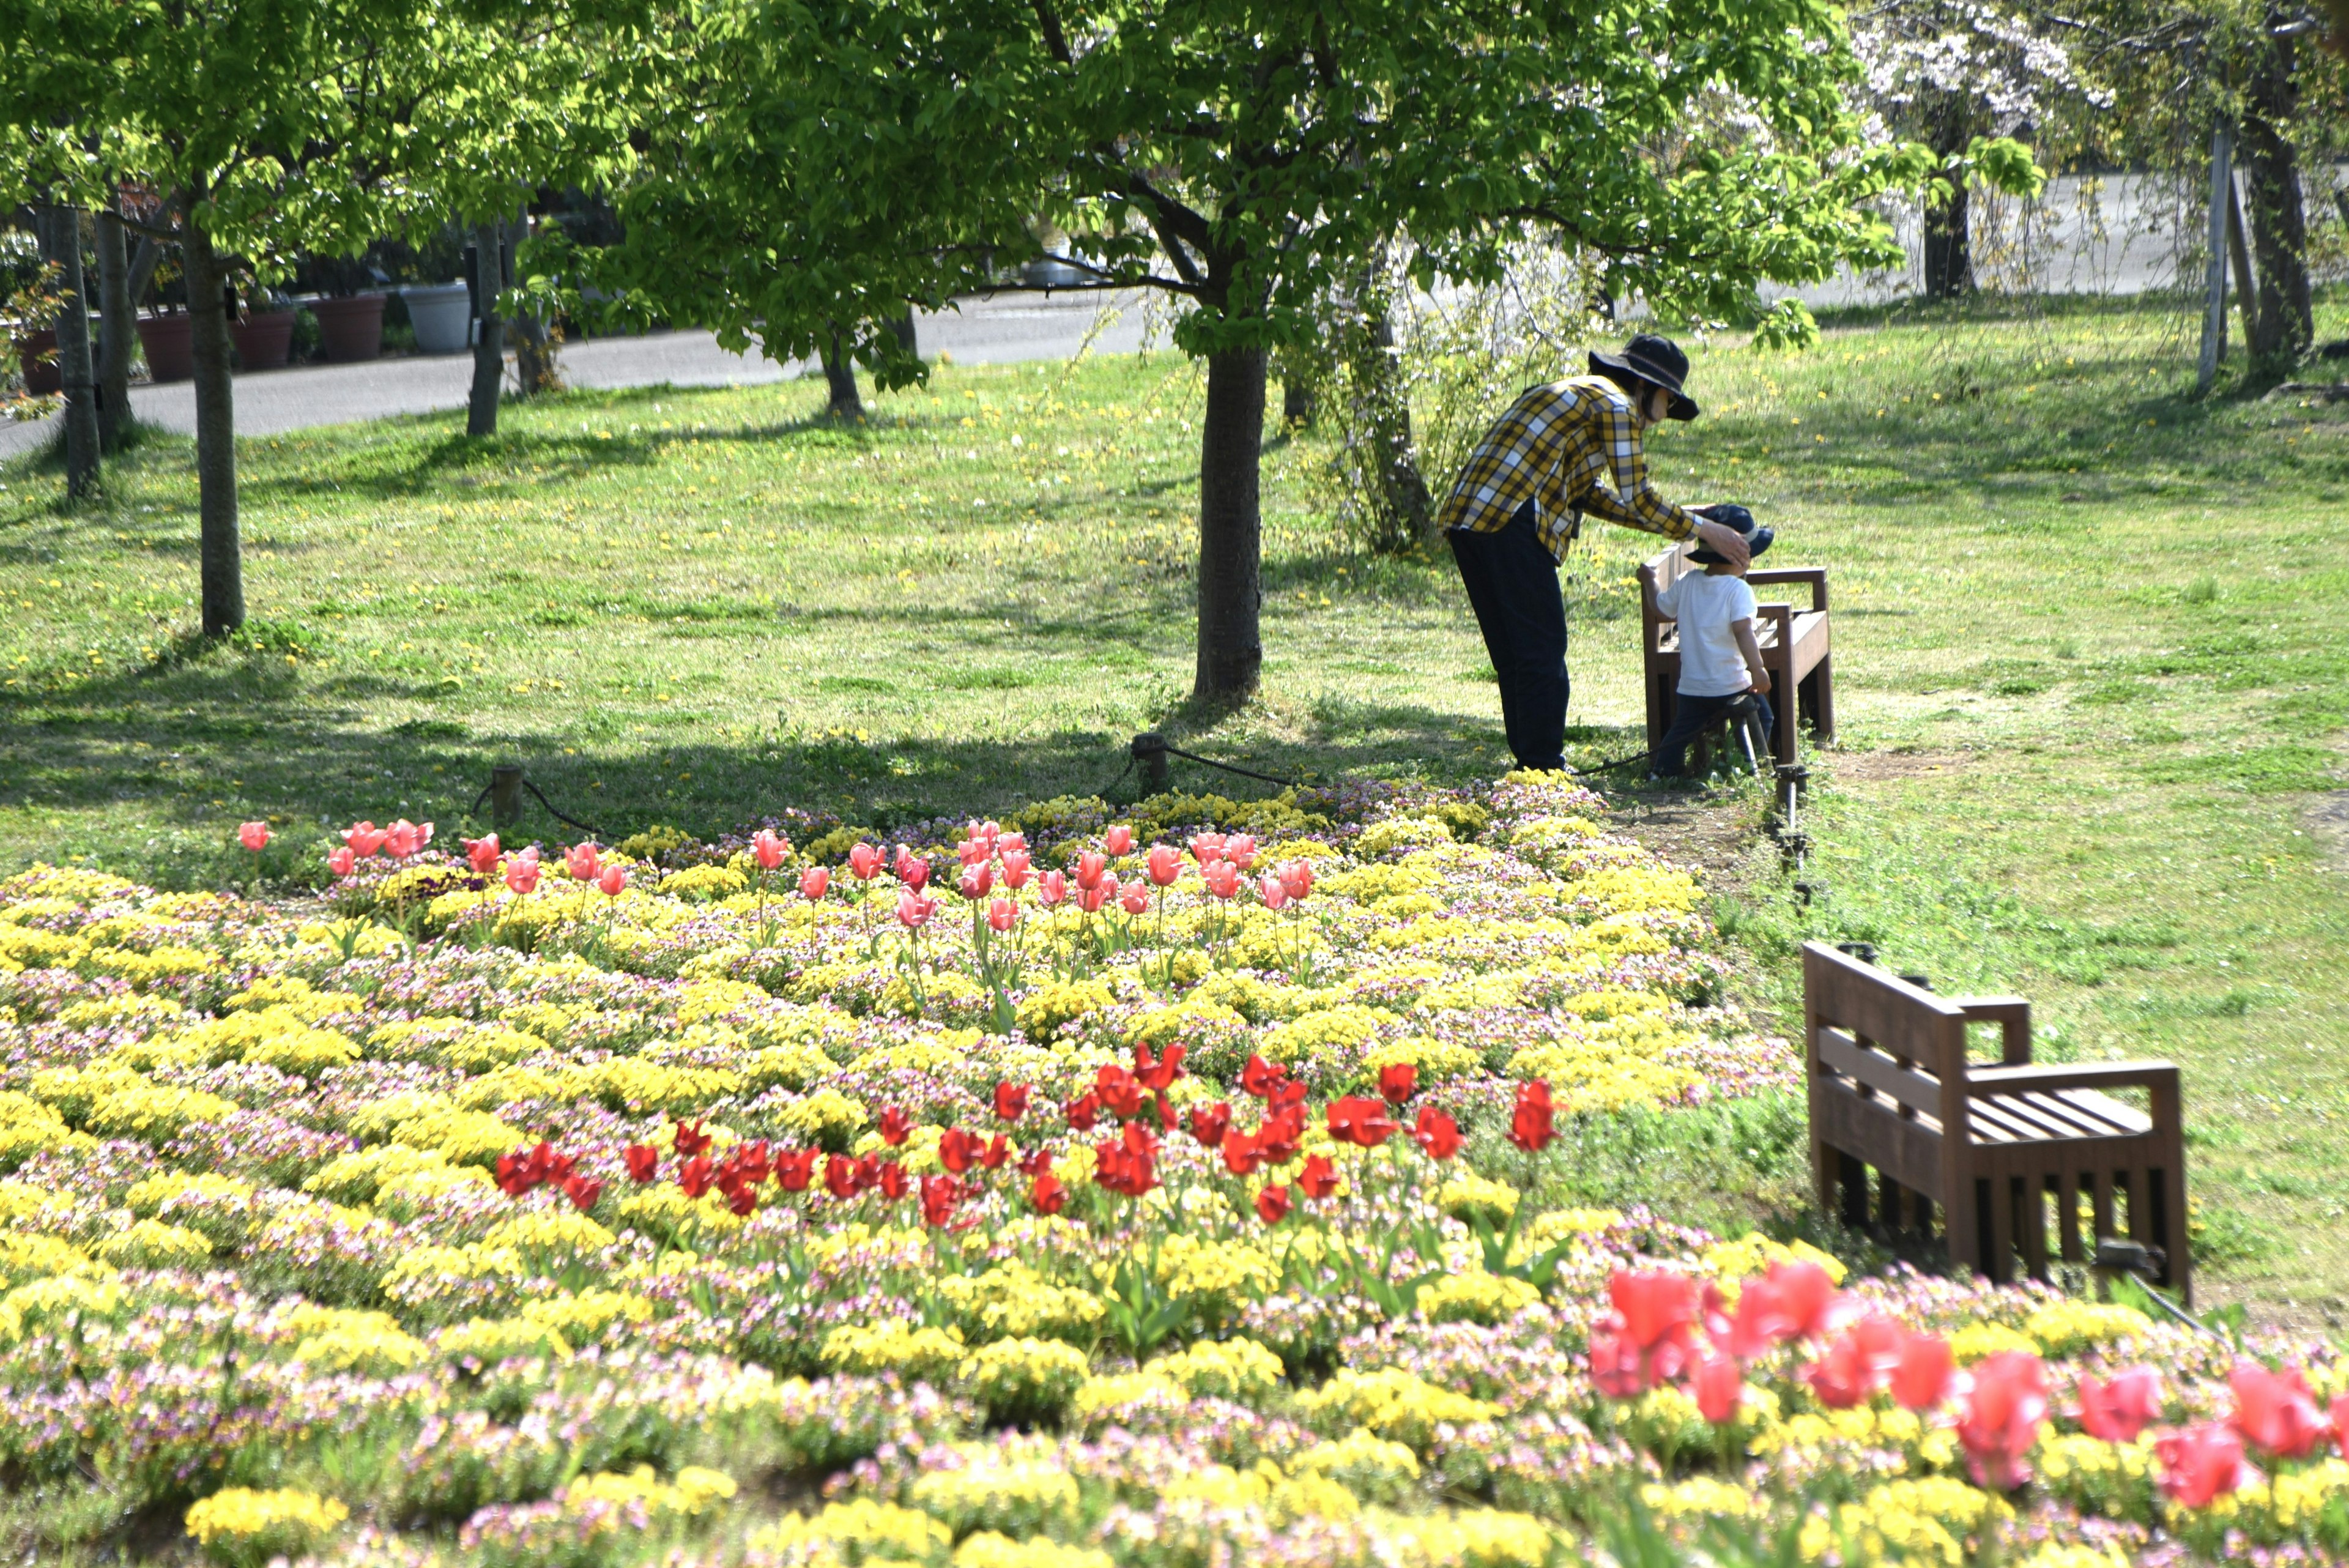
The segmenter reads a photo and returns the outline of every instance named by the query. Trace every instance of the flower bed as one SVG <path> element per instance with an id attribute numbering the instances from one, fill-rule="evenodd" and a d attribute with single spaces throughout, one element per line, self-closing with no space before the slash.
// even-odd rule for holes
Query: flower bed
<path id="1" fill-rule="evenodd" d="M 888 846 L 802 820 L 802 852 L 771 827 L 713 851 L 665 844 L 666 867 L 596 849 L 432 848 L 429 826 L 353 827 L 325 902 L 287 909 L 43 867 L 1 884 L 0 1472 L 57 1498 L 98 1484 L 127 1511 L 169 1508 L 221 1563 L 1532 1563 L 1692 1551 L 1956 1562 L 1990 1551 L 2038 1563 L 2349 1546 L 2349 1466 L 2333 1458 L 2347 1373 L 2323 1351 L 2268 1372 L 2219 1342 L 2115 1306 L 1896 1275 L 1850 1283 L 1824 1254 L 1560 1203 L 1558 1121 L 1786 1084 L 1789 1051 L 1710 1004 L 1721 976 L 1689 877 L 1599 828 L 1600 803 L 1554 780 L 1514 778 L 1487 794 L 1145 803 L 1140 836 L 1093 809 L 1056 809 L 1024 835 L 979 825 Z"/>

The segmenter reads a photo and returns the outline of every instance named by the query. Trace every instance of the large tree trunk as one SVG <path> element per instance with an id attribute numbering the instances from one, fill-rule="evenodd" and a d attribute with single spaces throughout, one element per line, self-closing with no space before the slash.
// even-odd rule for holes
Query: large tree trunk
<path id="1" fill-rule="evenodd" d="M 1194 699 L 1215 707 L 1233 706 L 1251 696 L 1257 685 L 1262 659 L 1259 622 L 1261 595 L 1259 472 L 1267 383 L 1266 356 L 1262 349 L 1234 349 L 1210 356 L 1202 442 L 1196 665 Z"/>
<path id="2" fill-rule="evenodd" d="M 1973 291 L 1968 185 L 1962 171 L 1952 167 L 1971 144 L 1973 130 L 1971 100 L 1966 94 L 1952 93 L 1945 99 L 1928 143 L 1951 176 L 1951 192 L 1945 200 L 1927 200 L 1923 218 L 1923 292 L 1929 299 L 1961 298 Z"/>
<path id="3" fill-rule="evenodd" d="M 225 636 L 244 621 L 234 443 L 230 337 L 224 299 L 225 277 L 210 236 L 192 215 L 202 192 L 196 192 L 182 226 L 182 257 L 191 315 L 199 476 L 202 629 L 207 637 Z"/>
<path id="4" fill-rule="evenodd" d="M 474 366 L 469 398 L 467 432 L 470 437 L 495 435 L 504 366 L 502 322 L 497 312 L 497 296 L 506 285 L 503 260 L 503 223 L 494 221 L 474 225 L 476 307 L 479 318 L 479 335 L 474 350 Z"/>
<path id="5" fill-rule="evenodd" d="M 564 389 L 556 357 L 561 341 L 559 331 L 544 318 L 534 314 L 517 317 L 514 322 L 516 379 L 519 397 L 525 399 Z M 529 220 L 526 207 L 518 211 L 510 227 L 512 248 L 516 252 L 529 233 Z M 519 277 L 518 265 L 510 272 L 509 283 Z"/>
<path id="6" fill-rule="evenodd" d="M 819 353 L 828 389 L 827 416 L 837 421 L 862 422 L 865 416 L 855 378 L 854 358 L 847 352 L 841 331 L 835 327 L 830 333 L 829 345 Z"/>
<path id="7" fill-rule="evenodd" d="M 101 327 L 97 372 L 98 411 L 102 446 L 109 452 L 121 448 L 131 424 L 129 380 L 135 327 L 125 228 L 119 212 L 110 202 L 98 211 L 96 231 L 99 281 L 98 296 Z"/>
<path id="8" fill-rule="evenodd" d="M 63 393 L 68 498 L 79 499 L 96 493 L 100 450 L 78 212 L 50 203 L 40 208 L 40 238 L 47 259 L 61 267 L 60 288 L 62 306 L 56 327 L 57 355 Z"/>
<path id="9" fill-rule="evenodd" d="M 2306 226 L 2295 150 L 2283 132 L 2297 109 L 2289 39 L 2278 39 L 2261 51 L 2246 91 L 2240 141 L 2259 286 L 2255 338 L 2249 347 L 2253 363 L 2281 368 L 2298 360 L 2313 343 L 2313 310 L 2306 259 Z"/>

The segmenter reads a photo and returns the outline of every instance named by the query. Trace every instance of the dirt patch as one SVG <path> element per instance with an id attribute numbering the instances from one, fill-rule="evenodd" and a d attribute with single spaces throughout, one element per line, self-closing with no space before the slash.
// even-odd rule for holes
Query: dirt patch
<path id="1" fill-rule="evenodd" d="M 2320 799 L 2307 814 L 2308 829 L 2316 841 L 2321 863 L 2328 869 L 2349 876 L 2349 791 L 2336 791 Z"/>
<path id="2" fill-rule="evenodd" d="M 1614 798 L 1611 826 L 1628 834 L 1647 847 L 1679 865 L 1697 872 L 1709 891 L 1733 891 L 1751 877 L 1745 866 L 1752 846 L 1762 835 L 1752 802 L 1698 794 L 1656 796 L 1626 794 Z"/>
<path id="3" fill-rule="evenodd" d="M 1836 753 L 1826 770 L 1836 784 L 1844 784 L 1893 782 L 1933 774 L 1957 772 L 1970 765 L 1971 756 L 1961 753 L 1855 752 Z"/>

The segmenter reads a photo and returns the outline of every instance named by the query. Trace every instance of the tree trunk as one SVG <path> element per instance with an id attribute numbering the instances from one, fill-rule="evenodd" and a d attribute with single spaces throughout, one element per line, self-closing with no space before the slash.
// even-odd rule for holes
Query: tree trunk
<path id="1" fill-rule="evenodd" d="M 475 295 L 480 333 L 475 346 L 473 371 L 469 398 L 467 432 L 469 438 L 495 435 L 504 366 L 502 323 L 497 312 L 497 296 L 505 285 L 503 261 L 503 222 L 494 221 L 475 225 Z"/>
<path id="2" fill-rule="evenodd" d="M 1202 445 L 1196 663 L 1194 700 L 1216 707 L 1229 707 L 1247 699 L 1257 687 L 1262 659 L 1259 623 L 1261 596 L 1259 473 L 1267 381 L 1266 357 L 1262 349 L 1233 349 L 1209 357 Z"/>
<path id="3" fill-rule="evenodd" d="M 78 500 L 96 492 L 100 451 L 78 212 L 57 204 L 40 208 L 40 238 L 47 259 L 60 266 L 62 306 L 56 327 L 57 357 L 63 393 L 68 498 Z"/>
<path id="4" fill-rule="evenodd" d="M 513 323 L 515 334 L 515 364 L 518 396 L 524 399 L 564 389 L 556 357 L 561 340 L 559 330 L 543 317 L 532 314 L 518 317 Z M 512 244 L 516 250 L 529 234 L 529 221 L 526 208 L 518 211 L 511 225 Z M 518 278 L 518 266 L 506 267 L 509 284 Z"/>
<path id="5" fill-rule="evenodd" d="M 1318 394 L 1312 381 L 1300 373 L 1292 372 L 1283 378 L 1283 423 L 1289 426 L 1311 426 L 1318 415 Z"/>
<path id="6" fill-rule="evenodd" d="M 224 297 L 226 278 L 210 236 L 192 215 L 202 191 L 191 200 L 182 227 L 182 256 L 191 316 L 199 476 L 202 630 L 210 638 L 234 631 L 244 620 L 234 442 L 231 344 Z"/>
<path id="7" fill-rule="evenodd" d="M 2306 260 L 2306 225 L 2295 150 L 2283 132 L 2296 112 L 2297 90 L 2292 77 L 2291 41 L 2282 38 L 2261 51 L 2247 88 L 2240 148 L 2250 204 L 2249 217 L 2259 282 L 2256 337 L 2250 347 L 2254 366 L 2286 367 L 2304 355 L 2313 342 L 2312 299 Z"/>
<path id="8" fill-rule="evenodd" d="M 830 334 L 829 347 L 821 352 L 820 357 L 828 385 L 827 417 L 843 421 L 864 421 L 865 415 L 855 378 L 854 360 L 845 350 L 841 331 L 835 327 Z"/>
<path id="9" fill-rule="evenodd" d="M 129 378 L 135 327 L 125 229 L 119 211 L 110 203 L 98 210 L 96 235 L 99 281 L 98 295 L 101 327 L 97 378 L 98 410 L 102 445 L 108 452 L 121 449 L 131 425 Z"/>
<path id="10" fill-rule="evenodd" d="M 1385 554 L 1405 553 L 1430 536 L 1433 527 L 1433 507 L 1426 484 L 1417 466 L 1408 397 L 1397 355 L 1389 301 L 1375 283 L 1366 286 L 1359 301 L 1360 317 L 1349 337 L 1351 364 L 1350 388 L 1355 402 L 1355 421 L 1370 443 L 1378 520 L 1374 547 Z"/>
<path id="11" fill-rule="evenodd" d="M 1951 178 L 1951 192 L 1946 200 L 1927 200 L 1923 218 L 1923 290 L 1929 299 L 1961 298 L 1974 290 L 1971 265 L 1968 183 L 1962 171 L 1953 167 L 1971 146 L 1973 131 L 1971 101 L 1966 94 L 1950 94 L 1942 105 L 1928 143 Z"/>

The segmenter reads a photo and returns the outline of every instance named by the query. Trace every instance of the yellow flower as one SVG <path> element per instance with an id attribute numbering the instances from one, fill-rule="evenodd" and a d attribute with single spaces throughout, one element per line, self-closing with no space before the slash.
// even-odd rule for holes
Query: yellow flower
<path id="1" fill-rule="evenodd" d="M 1350 1368 L 1341 1369 L 1319 1388 L 1299 1396 L 1298 1405 L 1316 1425 L 1341 1429 L 1357 1426 L 1422 1449 L 1432 1440 L 1438 1424 L 1460 1424 L 1490 1419 L 1498 1415 L 1499 1407 L 1433 1384 L 1397 1367 L 1359 1373 Z"/>
<path id="2" fill-rule="evenodd" d="M 184 1526 L 211 1556 L 226 1564 L 258 1564 L 274 1557 L 299 1556 L 331 1534 L 348 1518 L 348 1510 L 341 1501 L 295 1489 L 264 1490 L 232 1487 L 197 1502 L 187 1510 Z"/>

